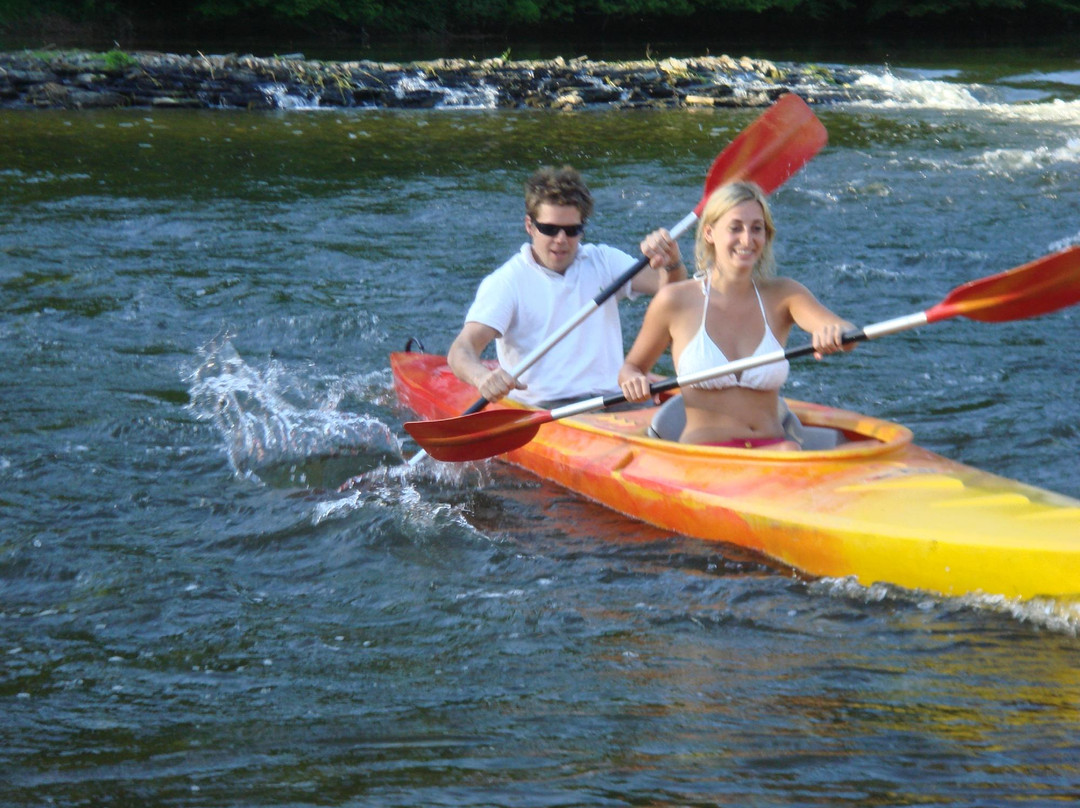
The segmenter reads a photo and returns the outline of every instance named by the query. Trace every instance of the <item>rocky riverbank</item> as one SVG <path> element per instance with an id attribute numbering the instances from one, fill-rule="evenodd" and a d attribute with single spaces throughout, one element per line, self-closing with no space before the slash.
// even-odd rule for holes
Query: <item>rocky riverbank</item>
<path id="1" fill-rule="evenodd" d="M 249 55 L 184 55 L 157 53 L 47 51 L 0 53 L 0 107 L 29 109 L 154 108 L 235 108 L 264 110 L 304 106 L 394 108 L 468 107 L 577 109 L 602 106 L 616 108 L 665 107 L 763 107 L 785 92 L 796 92 L 812 103 L 846 98 L 847 77 L 835 70 L 811 65 L 783 65 L 757 59 L 722 56 L 619 62 L 593 62 L 586 57 L 533 61 L 444 59 L 400 64 L 363 61 L 329 62 L 304 59 L 302 55 L 262 58 Z"/>

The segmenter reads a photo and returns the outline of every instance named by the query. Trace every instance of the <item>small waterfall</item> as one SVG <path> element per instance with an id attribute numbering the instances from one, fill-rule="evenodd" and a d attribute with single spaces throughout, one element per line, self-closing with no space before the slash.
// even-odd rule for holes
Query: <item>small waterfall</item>
<path id="1" fill-rule="evenodd" d="M 320 109 L 320 98 L 315 92 L 308 92 L 301 95 L 296 93 L 293 88 L 284 84 L 272 84 L 262 86 L 261 89 L 270 104 L 277 109 L 300 110 Z"/>

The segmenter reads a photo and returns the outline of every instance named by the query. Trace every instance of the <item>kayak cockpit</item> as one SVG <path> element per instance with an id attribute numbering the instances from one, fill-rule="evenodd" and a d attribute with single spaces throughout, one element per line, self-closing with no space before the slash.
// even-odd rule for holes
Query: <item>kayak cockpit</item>
<path id="1" fill-rule="evenodd" d="M 818 405 L 781 398 L 779 415 L 787 438 L 800 444 L 804 451 L 825 451 L 856 448 L 877 451 L 896 448 L 910 443 L 912 436 L 910 430 L 896 424 Z M 685 409 L 682 396 L 676 395 L 664 402 L 655 412 L 646 431 L 649 437 L 672 441 L 677 441 L 685 425 Z"/>

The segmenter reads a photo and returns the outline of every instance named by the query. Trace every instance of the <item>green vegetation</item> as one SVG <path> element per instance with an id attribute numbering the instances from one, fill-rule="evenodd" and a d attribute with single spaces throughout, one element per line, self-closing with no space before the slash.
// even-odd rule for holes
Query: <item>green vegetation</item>
<path id="1" fill-rule="evenodd" d="M 127 68 L 138 64 L 137 60 L 127 52 L 119 50 L 113 50 L 104 54 L 103 58 L 104 60 L 106 69 L 110 71 L 122 71 Z"/>
<path id="2" fill-rule="evenodd" d="M 10 27 L 48 18 L 86 24 L 115 25 L 138 29 L 141 25 L 175 21 L 188 27 L 252 29 L 288 26 L 314 35 L 497 34 L 523 31 L 556 33 L 574 25 L 590 31 L 649 34 L 663 28 L 700 30 L 704 26 L 716 28 L 725 23 L 813 24 L 843 30 L 891 29 L 895 27 L 942 28 L 962 22 L 968 30 L 973 27 L 988 30 L 997 25 L 1053 22 L 1066 28 L 1075 25 L 1080 14 L 1080 0 L 815 0 L 411 0 L 402 3 L 389 0 L 161 0 L 150 5 L 142 0 L 0 0 L 0 24 Z"/>

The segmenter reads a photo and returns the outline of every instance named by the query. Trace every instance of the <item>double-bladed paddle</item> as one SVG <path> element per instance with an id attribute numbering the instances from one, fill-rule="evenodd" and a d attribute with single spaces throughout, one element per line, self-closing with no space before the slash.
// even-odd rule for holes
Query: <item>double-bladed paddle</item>
<path id="1" fill-rule="evenodd" d="M 869 340 L 958 316 L 982 322 L 1004 322 L 1042 315 L 1080 302 L 1080 247 L 1073 247 L 1004 272 L 966 283 L 954 289 L 940 302 L 924 311 L 870 325 L 844 335 L 844 343 Z M 428 454 L 438 460 L 456 462 L 482 459 L 508 452 L 530 442 L 542 424 L 626 402 L 625 395 L 613 394 L 593 398 L 547 411 L 502 409 L 437 420 L 406 422 L 404 428 Z M 717 367 L 654 383 L 649 389 L 655 394 L 778 361 L 800 357 L 815 353 L 812 344 L 733 361 Z"/>
<path id="2" fill-rule="evenodd" d="M 707 172 L 702 197 L 694 209 L 669 231 L 676 239 L 694 225 L 713 191 L 727 183 L 740 180 L 756 182 L 766 193 L 771 193 L 796 172 L 827 143 L 827 134 L 825 128 L 802 99 L 794 94 L 785 94 L 735 138 L 715 159 Z M 643 256 L 524 358 L 510 373 L 514 380 L 518 378 L 645 267 L 650 262 L 647 256 Z M 489 402 L 481 397 L 465 411 L 465 416 L 485 409 Z M 421 452 L 410 460 L 411 465 L 424 456 Z"/>

